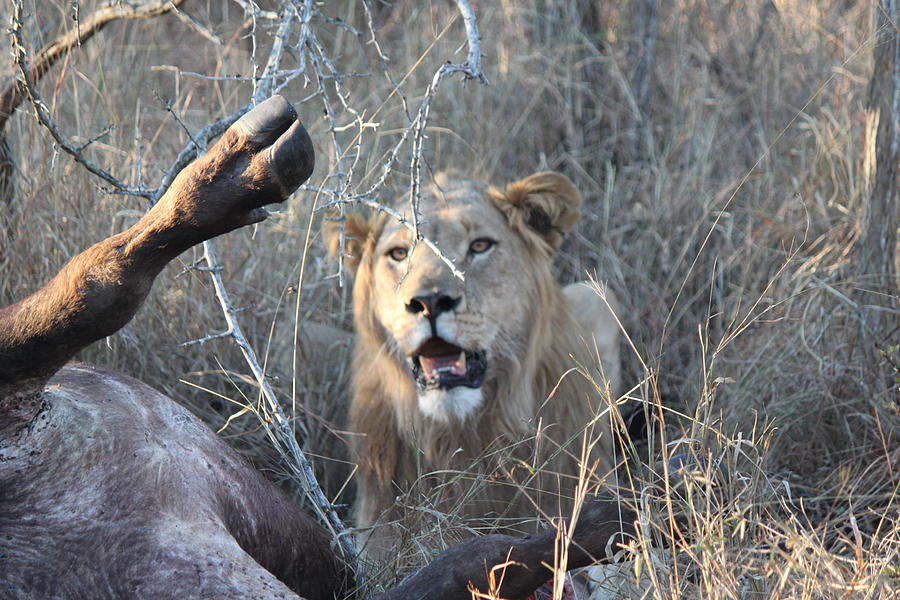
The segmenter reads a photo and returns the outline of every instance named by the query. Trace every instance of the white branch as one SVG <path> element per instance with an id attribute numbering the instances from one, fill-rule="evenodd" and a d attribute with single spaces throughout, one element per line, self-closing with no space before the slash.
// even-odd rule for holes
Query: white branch
<path id="1" fill-rule="evenodd" d="M 292 471 L 293 478 L 301 482 L 303 490 L 312 501 L 313 506 L 321 521 L 325 523 L 346 554 L 357 566 L 357 578 L 362 577 L 358 552 L 344 525 L 316 479 L 312 466 L 298 443 L 291 425 L 266 377 L 253 349 L 244 335 L 237 317 L 238 312 L 233 306 L 221 275 L 223 270 L 218 262 L 213 241 L 209 239 L 203 243 L 203 258 L 207 265 L 206 270 L 210 276 L 227 325 L 226 332 L 209 336 L 197 342 L 228 336 L 232 338 L 242 353 L 253 374 L 265 403 L 260 421 L 273 444 L 290 460 L 286 461 Z"/>
<path id="2" fill-rule="evenodd" d="M 468 0 L 456 0 L 457 7 L 463 17 L 468 43 L 468 52 L 466 64 L 459 66 L 459 70 L 464 72 L 471 78 L 479 79 L 482 83 L 489 83 L 482 70 L 481 61 L 480 37 L 477 25 L 477 20 L 474 12 Z"/>
<path id="3" fill-rule="evenodd" d="M 475 14 L 468 0 L 456 0 L 457 7 L 464 20 L 468 49 L 467 60 L 464 64 L 450 63 L 443 64 L 434 75 L 426 91 L 415 117 L 408 128 L 404 130 L 399 141 L 394 147 L 383 166 L 381 176 L 365 193 L 348 198 L 338 193 L 331 193 L 336 199 L 324 206 L 339 206 L 348 201 L 355 201 L 388 214 L 413 233 L 414 243 L 423 242 L 446 265 L 457 278 L 464 280 L 464 272 L 460 271 L 449 257 L 443 254 L 434 242 L 423 235 L 419 229 L 419 217 L 418 204 L 421 197 L 421 156 L 430 113 L 430 106 L 442 82 L 446 77 L 455 73 L 463 73 L 467 79 L 475 79 L 484 84 L 489 83 L 482 70 L 481 63 L 480 37 Z M 412 155 L 410 165 L 412 180 L 410 191 L 411 219 L 405 218 L 399 211 L 372 200 L 376 192 L 384 186 L 402 150 L 410 136 L 412 132 Z M 343 259 L 345 252 L 345 238 L 343 220 L 343 212 L 341 208 L 341 221 L 339 254 L 339 262 Z M 339 278 L 342 270 L 339 265 Z"/>
<path id="4" fill-rule="evenodd" d="M 110 184 L 121 193 L 150 197 L 150 191 L 140 186 L 130 186 L 95 164 L 86 157 L 83 152 L 90 143 L 77 145 L 68 140 L 51 116 L 49 109 L 37 91 L 32 80 L 32 69 L 27 63 L 27 53 L 22 31 L 24 16 L 24 11 L 21 0 L 14 0 L 10 31 L 13 38 L 13 48 L 14 60 L 19 76 L 19 84 L 30 101 L 39 122 L 51 135 L 60 149 L 69 155 L 91 173 Z M 67 41 L 55 40 L 50 47 L 39 52 L 37 63 L 34 68 L 38 77 L 56 60 L 47 58 L 53 49 L 75 43 L 80 39 L 86 39 L 98 31 L 110 21 L 119 18 L 138 18 L 160 14 L 160 5 L 170 3 L 146 5 L 146 11 L 138 11 L 133 7 L 129 7 L 132 12 L 124 12 L 106 4 L 87 20 L 92 23 L 97 22 L 91 30 L 80 37 L 68 35 L 62 37 Z M 12 105 L 5 110 L 11 111 L 16 107 Z"/>

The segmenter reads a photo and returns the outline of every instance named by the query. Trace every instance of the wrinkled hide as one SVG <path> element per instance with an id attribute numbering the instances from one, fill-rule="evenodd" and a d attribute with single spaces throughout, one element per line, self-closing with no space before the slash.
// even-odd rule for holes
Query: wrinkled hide
<path id="1" fill-rule="evenodd" d="M 330 550 L 330 539 L 321 528 L 190 413 L 151 388 L 128 377 L 79 365 L 63 368 L 47 385 L 36 418 L 19 435 L 16 443 L 0 451 L 0 598 L 185 597 L 233 598 L 238 597 L 295 598 L 292 588 L 306 598 L 332 598 L 334 591 L 321 583 L 341 581 L 341 565 Z"/>

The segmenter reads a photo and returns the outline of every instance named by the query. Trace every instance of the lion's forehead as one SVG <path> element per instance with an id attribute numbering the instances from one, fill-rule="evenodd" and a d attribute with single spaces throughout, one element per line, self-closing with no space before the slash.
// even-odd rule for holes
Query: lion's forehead
<path id="1" fill-rule="evenodd" d="M 486 194 L 487 186 L 474 181 L 464 180 L 440 187 L 434 186 L 422 194 L 419 204 L 419 228 L 421 232 L 439 245 L 442 241 L 450 244 L 466 241 L 473 235 L 483 235 L 490 232 L 499 233 L 507 228 L 507 221 Z M 383 244 L 392 239 L 411 237 L 412 233 L 405 224 L 394 221 L 388 224 L 382 235 Z M 403 212 L 411 212 L 407 206 Z"/>
<path id="2" fill-rule="evenodd" d="M 441 173 L 435 178 L 435 182 L 427 188 L 425 195 L 430 196 L 436 199 L 465 199 L 471 197 L 485 197 L 488 187 L 486 183 L 478 180 L 466 178 L 451 178 L 446 173 Z"/>

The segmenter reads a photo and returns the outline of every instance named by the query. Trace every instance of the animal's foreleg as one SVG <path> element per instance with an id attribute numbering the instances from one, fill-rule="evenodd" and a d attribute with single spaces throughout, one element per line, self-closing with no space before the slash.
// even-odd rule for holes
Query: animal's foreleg
<path id="1" fill-rule="evenodd" d="M 314 161 L 312 145 L 291 104 L 278 95 L 262 103 L 236 122 L 206 154 L 184 169 L 158 203 L 132 227 L 97 244 L 73 258 L 45 287 L 18 303 L 0 310 L 0 417 L 14 413 L 22 397 L 37 390 L 80 349 L 117 331 L 131 319 L 146 297 L 156 276 L 169 261 L 191 246 L 244 225 L 258 222 L 266 218 L 265 204 L 284 201 L 312 172 Z"/>

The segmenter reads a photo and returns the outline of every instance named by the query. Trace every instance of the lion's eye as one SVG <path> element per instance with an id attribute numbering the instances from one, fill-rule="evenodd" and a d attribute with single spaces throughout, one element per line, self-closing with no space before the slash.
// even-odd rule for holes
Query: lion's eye
<path id="1" fill-rule="evenodd" d="M 475 240 L 470 244 L 469 248 L 469 252 L 473 254 L 481 254 L 486 252 L 494 246 L 496 242 L 490 239 L 486 238 L 480 238 Z"/>
<path id="2" fill-rule="evenodd" d="M 396 247 L 391 249 L 386 253 L 391 259 L 395 261 L 400 262 L 406 259 L 408 255 L 408 248 L 404 247 Z"/>

